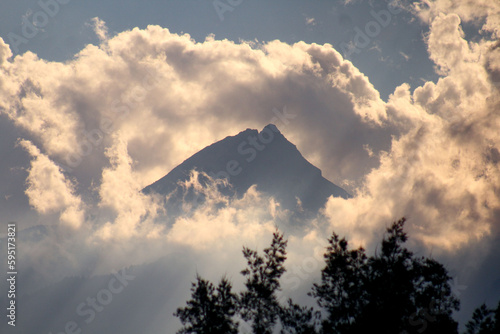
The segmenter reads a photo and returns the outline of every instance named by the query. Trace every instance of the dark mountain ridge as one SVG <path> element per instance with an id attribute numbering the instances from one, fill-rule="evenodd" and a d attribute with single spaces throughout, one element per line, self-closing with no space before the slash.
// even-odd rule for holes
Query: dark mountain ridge
<path id="1" fill-rule="evenodd" d="M 234 136 L 229 136 L 203 149 L 183 162 L 162 178 L 145 188 L 142 192 L 166 195 L 178 192 L 179 182 L 188 180 L 192 170 L 203 172 L 215 179 L 225 178 L 231 186 L 221 189 L 222 193 L 242 196 L 252 185 L 256 185 L 258 190 L 273 196 L 284 208 L 292 210 L 303 210 L 315 212 L 325 204 L 329 196 L 349 198 L 349 194 L 344 190 L 323 177 L 320 169 L 311 164 L 301 155 L 296 146 L 287 140 L 274 124 L 269 124 L 260 132 L 254 129 L 247 129 Z M 179 200 L 179 196 L 171 196 L 167 205 L 172 205 Z M 202 176 L 200 181 L 204 181 Z"/>

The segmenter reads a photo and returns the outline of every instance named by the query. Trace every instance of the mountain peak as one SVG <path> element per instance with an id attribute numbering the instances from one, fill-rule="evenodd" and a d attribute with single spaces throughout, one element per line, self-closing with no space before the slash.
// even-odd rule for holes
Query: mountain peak
<path id="1" fill-rule="evenodd" d="M 293 210 L 297 208 L 297 202 L 303 203 L 301 208 L 312 211 L 316 211 L 324 205 L 329 196 L 348 198 L 349 194 L 323 177 L 320 170 L 305 159 L 298 150 L 296 146 L 287 140 L 274 124 L 268 124 L 260 131 L 248 128 L 234 136 L 229 136 L 203 149 L 186 160 L 162 178 L 144 189 L 145 193 L 154 192 L 164 195 L 168 195 L 178 187 L 178 182 L 187 180 L 192 170 L 204 172 L 213 178 L 226 178 L 237 195 L 243 195 L 253 184 L 257 185 L 257 189 L 273 196 L 281 203 L 284 208 Z"/>
<path id="2" fill-rule="evenodd" d="M 261 132 L 267 129 L 268 130 L 270 130 L 276 133 L 282 134 L 281 133 L 277 127 L 277 126 L 271 123 L 269 123 L 269 124 L 265 126 Z"/>
<path id="3" fill-rule="evenodd" d="M 227 138 L 243 137 L 247 136 L 256 135 L 260 136 L 260 138 L 264 138 L 264 140 L 259 140 L 262 141 L 266 141 L 266 137 L 269 138 L 273 138 L 273 139 L 268 139 L 272 141 L 274 138 L 273 137 L 277 135 L 283 137 L 283 135 L 277 127 L 277 126 L 271 123 L 268 123 L 260 132 L 256 129 L 254 129 L 248 128 L 234 136 L 229 136 L 223 139 L 224 140 L 229 139 Z"/>

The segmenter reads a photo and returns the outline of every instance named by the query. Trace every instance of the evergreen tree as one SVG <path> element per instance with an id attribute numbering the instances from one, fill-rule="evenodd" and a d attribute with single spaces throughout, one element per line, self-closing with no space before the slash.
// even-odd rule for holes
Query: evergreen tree
<path id="1" fill-rule="evenodd" d="M 292 299 L 288 299 L 288 307 L 283 307 L 280 316 L 280 320 L 282 327 L 281 334 L 317 334 L 316 328 L 320 326 L 321 314 L 319 311 L 315 311 L 313 308 L 303 307 L 294 303 L 293 303 Z"/>
<path id="2" fill-rule="evenodd" d="M 496 310 L 487 308 L 486 304 L 483 304 L 475 310 L 470 321 L 466 325 L 467 330 L 466 334 L 500 334 L 500 301 Z"/>
<path id="3" fill-rule="evenodd" d="M 197 274 L 197 282 L 192 284 L 192 299 L 187 302 L 187 307 L 183 308 L 178 308 L 174 315 L 179 318 L 184 327 L 177 332 L 179 334 L 237 334 L 238 323 L 235 323 L 232 319 L 238 309 L 238 303 L 237 296 L 231 292 L 232 287 L 230 282 L 225 277 L 221 280 L 217 288 L 210 282 L 203 279 Z"/>
<path id="4" fill-rule="evenodd" d="M 382 242 L 382 254 L 369 259 L 370 275 L 370 283 L 368 289 L 370 297 L 370 302 L 363 315 L 361 324 L 369 323 L 383 329 L 383 333 L 399 333 L 405 330 L 410 333 L 457 333 L 458 324 L 452 318 L 452 312 L 459 309 L 459 301 L 453 296 L 449 282 L 451 279 L 443 265 L 432 259 L 414 257 L 412 252 L 402 246 L 407 240 L 407 236 L 403 229 L 406 220 L 403 218 L 391 226 Z"/>
<path id="5" fill-rule="evenodd" d="M 273 235 L 273 240 L 262 256 L 256 251 L 243 247 L 243 254 L 247 262 L 247 268 L 240 273 L 246 277 L 245 288 L 239 298 L 231 292 L 231 284 L 223 278 L 217 288 L 198 276 L 192 287 L 192 300 L 187 302 L 187 307 L 178 309 L 176 313 L 184 326 L 178 333 L 219 334 L 227 333 L 236 334 L 238 325 L 232 319 L 238 311 L 245 321 L 251 321 L 253 334 L 271 334 L 279 318 L 282 325 L 281 334 L 317 334 L 319 328 L 321 333 L 366 333 L 371 332 L 396 334 L 423 333 L 457 333 L 457 324 L 451 317 L 453 310 L 458 310 L 459 302 L 452 294 L 449 282 L 451 278 L 444 267 L 433 259 L 416 256 L 402 245 L 408 240 L 404 230 L 404 218 L 389 227 L 382 241 L 381 252 L 367 258 L 363 247 L 351 251 L 345 238 L 340 239 L 334 232 L 328 240 L 329 244 L 324 255 L 325 265 L 321 273 L 321 283 L 313 285 L 310 295 L 316 298 L 319 305 L 327 315 L 323 320 L 319 311 L 297 305 L 290 299 L 285 307 L 280 306 L 277 296 L 280 286 L 279 280 L 285 271 L 286 249 L 287 242 L 277 230 Z M 500 303 L 496 311 L 488 309 L 484 305 L 477 310 L 467 326 L 469 334 L 500 334 Z"/>
<path id="6" fill-rule="evenodd" d="M 322 271 L 321 284 L 314 284 L 311 295 L 317 298 L 318 304 L 326 311 L 328 318 L 323 322 L 322 333 L 356 333 L 371 332 L 374 328 L 379 333 L 420 333 L 424 331 L 428 333 L 457 333 L 457 324 L 451 317 L 452 310 L 458 310 L 459 302 L 451 293 L 449 282 L 451 278 L 444 267 L 434 260 L 414 257 L 412 252 L 402 246 L 407 240 L 407 235 L 403 232 L 404 218 L 390 226 L 383 240 L 381 254 L 367 258 L 363 249 L 349 250 L 347 241 L 338 237 L 334 232 L 329 241 L 329 246 L 325 254 L 326 266 Z"/>
<path id="7" fill-rule="evenodd" d="M 324 256 L 326 265 L 321 274 L 321 284 L 314 284 L 310 295 L 317 298 L 318 304 L 327 312 L 328 318 L 324 320 L 322 328 L 324 333 L 332 333 L 343 332 L 352 326 L 352 322 L 359 317 L 369 301 L 366 289 L 368 271 L 366 254 L 362 248 L 355 250 L 348 250 L 348 243 L 344 238 L 340 240 L 338 235 L 334 233 L 328 240 L 329 245 Z"/>
<path id="8" fill-rule="evenodd" d="M 244 247 L 243 254 L 247 262 L 248 268 L 240 273 L 246 277 L 245 286 L 247 290 L 241 293 L 241 315 L 244 320 L 248 321 L 252 321 L 252 329 L 254 334 L 271 334 L 276 323 L 281 310 L 276 294 L 280 289 L 280 284 L 279 279 L 285 271 L 283 263 L 286 259 L 286 248 L 287 242 L 277 230 L 273 235 L 273 239 L 270 247 L 264 250 L 264 256 L 260 256 L 257 252 L 248 248 Z"/>

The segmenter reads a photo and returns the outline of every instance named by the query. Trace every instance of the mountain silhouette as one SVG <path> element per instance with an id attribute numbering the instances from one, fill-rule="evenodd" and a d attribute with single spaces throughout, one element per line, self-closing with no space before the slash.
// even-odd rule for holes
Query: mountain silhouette
<path id="1" fill-rule="evenodd" d="M 203 172 L 215 179 L 226 178 L 230 186 L 220 188 L 221 192 L 227 195 L 242 196 L 252 185 L 256 185 L 258 190 L 272 196 L 280 203 L 282 207 L 290 210 L 315 212 L 322 207 L 330 196 L 346 198 L 351 197 L 346 191 L 323 177 L 320 169 L 311 164 L 301 155 L 296 146 L 287 140 L 274 124 L 269 124 L 260 131 L 253 129 L 247 129 L 234 136 L 229 136 L 203 149 L 186 160 L 160 179 L 142 190 L 145 194 L 154 193 L 165 195 L 169 195 L 165 205 L 174 207 L 182 200 L 189 198 L 189 189 L 179 190 L 179 182 L 189 180 L 192 170 Z M 202 184 L 207 181 L 201 173 L 199 180 Z"/>

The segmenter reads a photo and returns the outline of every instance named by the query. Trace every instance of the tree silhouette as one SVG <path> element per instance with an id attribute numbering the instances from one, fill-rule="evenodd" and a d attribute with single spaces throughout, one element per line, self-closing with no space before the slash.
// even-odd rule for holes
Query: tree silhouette
<path id="1" fill-rule="evenodd" d="M 417 257 L 402 245 L 409 239 L 403 230 L 405 219 L 403 218 L 388 228 L 382 241 L 380 253 L 368 257 L 363 248 L 349 249 L 347 241 L 333 232 L 324 256 L 325 266 L 321 272 L 321 282 L 313 285 L 310 295 L 314 297 L 326 316 L 322 318 L 322 313 L 314 309 L 297 305 L 290 299 L 285 307 L 280 304 L 276 293 L 280 290 L 280 278 L 285 271 L 286 250 L 287 242 L 281 233 L 275 231 L 270 247 L 266 248 L 262 257 L 257 251 L 244 247 L 243 254 L 247 262 L 247 268 L 240 273 L 246 278 L 244 291 L 237 296 L 231 292 L 231 285 L 224 277 L 217 288 L 197 275 L 197 282 L 192 285 L 192 300 L 187 302 L 187 307 L 178 309 L 174 315 L 178 316 L 184 326 L 178 333 L 212 334 L 237 333 L 238 324 L 233 321 L 234 316 L 239 313 L 244 321 L 250 321 L 253 334 L 271 334 L 279 319 L 282 325 L 281 334 L 367 333 L 372 332 L 392 334 L 429 333 L 457 334 L 457 324 L 451 317 L 452 312 L 459 309 L 459 302 L 452 294 L 449 282 L 451 278 L 444 266 L 431 258 Z M 496 312 L 483 306 L 478 309 L 467 326 L 469 334 L 499 334 L 500 304 Z"/>
<path id="2" fill-rule="evenodd" d="M 243 254 L 247 262 L 248 267 L 240 273 L 246 277 L 245 287 L 247 289 L 241 293 L 240 302 L 242 318 L 247 321 L 252 321 L 252 330 L 254 334 L 271 334 L 276 323 L 281 310 L 276 294 L 280 289 L 280 284 L 279 279 L 285 271 L 283 263 L 286 259 L 286 248 L 287 242 L 282 235 L 277 230 L 273 235 L 273 239 L 269 248 L 264 249 L 264 257 L 260 256 L 257 252 L 246 247 L 243 248 Z"/>
<path id="3" fill-rule="evenodd" d="M 313 308 L 303 307 L 294 303 L 291 298 L 288 301 L 288 306 L 282 308 L 280 316 L 280 320 L 282 327 L 281 334 L 317 334 L 316 328 L 319 327 L 321 320 L 321 314 L 319 311 L 315 311 Z"/>
<path id="4" fill-rule="evenodd" d="M 470 321 L 466 325 L 467 330 L 465 334 L 500 334 L 500 301 L 496 310 L 487 308 L 487 305 L 483 304 L 475 310 Z"/>
<path id="5" fill-rule="evenodd" d="M 191 290 L 192 292 L 192 300 L 187 301 L 187 307 L 183 308 L 178 308 L 174 315 L 180 318 L 180 322 L 185 326 L 176 333 L 181 334 L 186 334 L 190 333 L 199 334 L 234 334 L 238 333 L 238 324 L 233 321 L 233 317 L 238 309 L 238 303 L 237 296 L 231 292 L 232 287 L 230 282 L 226 278 L 222 278 L 216 289 L 211 282 L 205 280 L 197 274 L 197 282 L 192 284 Z"/>
<path id="6" fill-rule="evenodd" d="M 368 270 L 367 263 L 367 259 L 363 249 L 353 250 L 347 250 L 348 243 L 344 238 L 340 240 L 338 235 L 334 233 L 328 240 L 329 245 L 324 256 L 326 265 L 321 274 L 321 284 L 314 284 L 310 295 L 317 298 L 318 304 L 328 313 L 328 318 L 324 320 L 322 328 L 324 333 L 332 333 L 343 332 L 352 326 L 352 322 L 356 319 L 360 317 L 362 310 L 366 307 L 368 296 L 366 289 Z"/>
<path id="7" fill-rule="evenodd" d="M 364 249 L 349 250 L 347 241 L 338 237 L 334 232 L 329 241 L 329 246 L 325 255 L 326 266 L 322 271 L 321 284 L 314 284 L 311 295 L 317 298 L 318 303 L 326 312 L 328 316 L 323 322 L 322 333 L 358 333 L 371 332 L 374 328 L 379 333 L 422 333 L 457 333 L 457 324 L 451 317 L 451 311 L 459 309 L 459 302 L 451 293 L 449 282 L 451 278 L 444 267 L 432 259 L 414 257 L 412 252 L 402 246 L 408 239 L 403 230 L 405 219 L 403 218 L 389 227 L 382 243 L 381 254 L 367 258 Z"/>

